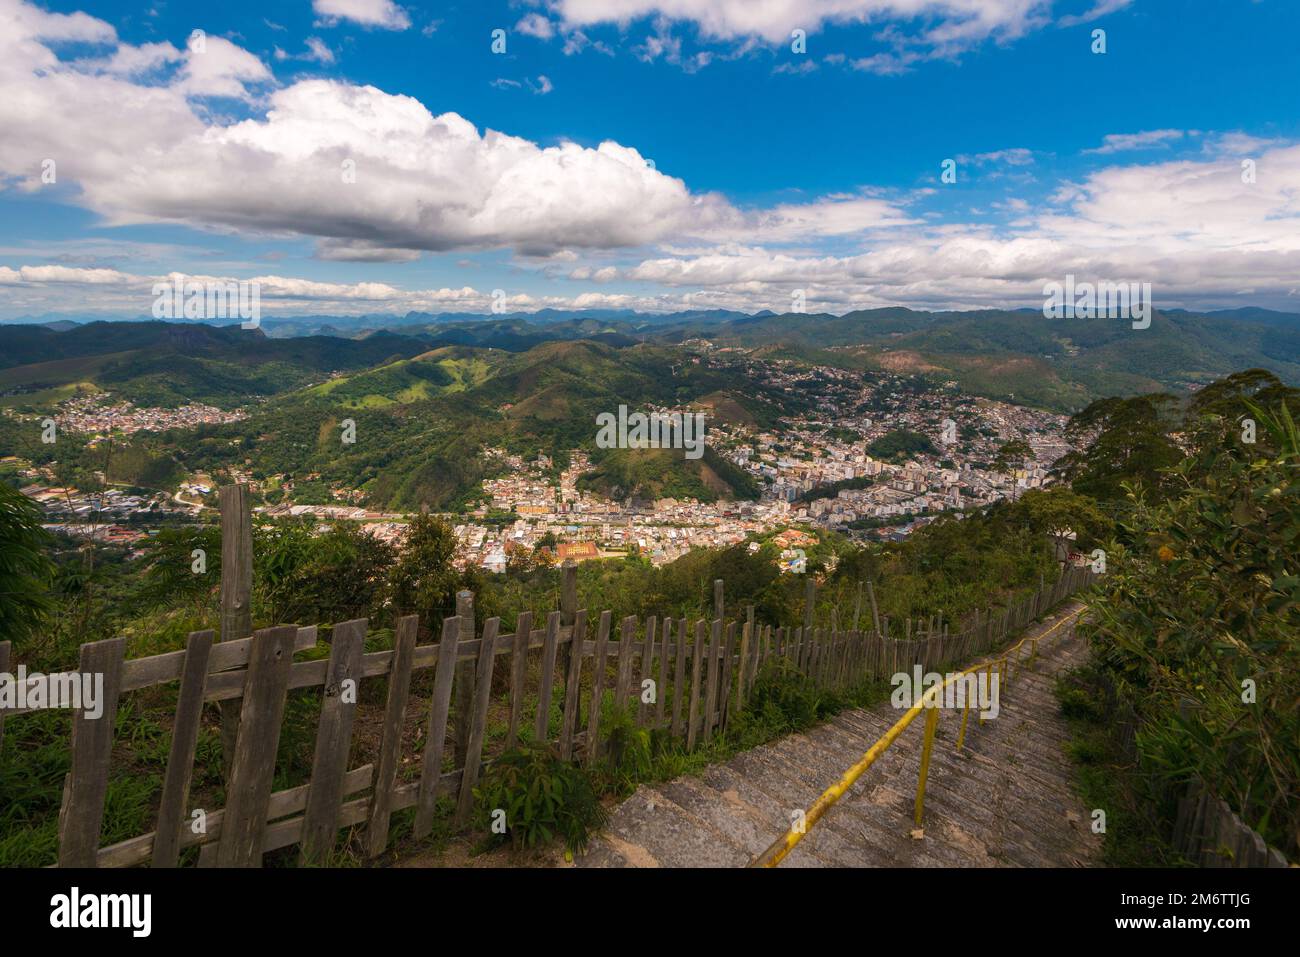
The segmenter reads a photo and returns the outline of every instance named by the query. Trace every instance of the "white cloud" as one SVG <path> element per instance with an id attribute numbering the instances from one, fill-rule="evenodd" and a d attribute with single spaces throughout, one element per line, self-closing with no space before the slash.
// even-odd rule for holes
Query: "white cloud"
<path id="1" fill-rule="evenodd" d="M 1087 23 L 1131 6 L 1132 0 L 1096 0 L 1093 6 L 1080 14 L 1063 16 L 1058 22 L 1058 26 L 1067 27 Z"/>
<path id="2" fill-rule="evenodd" d="M 418 100 L 344 82 L 312 79 L 273 91 L 257 102 L 265 111 L 237 122 L 201 115 L 186 100 L 190 95 L 248 95 L 244 84 L 271 79 L 260 60 L 225 39 L 209 36 L 203 54 L 189 49 L 171 85 L 143 85 L 62 63 L 31 31 L 77 29 L 111 42 L 112 29 L 84 19 L 33 17 L 24 3 L 18 29 L 0 34 L 0 176 L 17 177 L 21 188 L 37 190 L 42 159 L 57 160 L 60 182 L 75 184 L 77 201 L 114 224 L 176 222 L 204 228 L 359 241 L 395 249 L 433 250 L 510 247 L 526 251 L 639 245 L 690 229 L 704 229 L 734 213 L 721 197 L 693 194 L 683 182 L 653 169 L 636 150 L 608 141 L 593 148 L 567 143 L 547 147 L 491 130 L 481 132 L 457 113 L 434 116 Z M 355 182 L 343 182 L 343 163 L 355 163 Z M 533 88 L 547 93 L 551 81 L 539 78 Z"/>
<path id="3" fill-rule="evenodd" d="M 410 27 L 411 23 L 409 16 L 403 9 L 389 0 L 313 0 L 313 10 L 327 25 L 332 25 L 341 20 L 346 20 L 365 26 L 393 30 L 404 30 Z"/>
<path id="4" fill-rule="evenodd" d="M 562 53 L 568 56 L 580 53 L 588 47 L 609 57 L 614 55 L 614 50 L 603 41 L 592 41 L 582 30 L 574 30 L 566 34 Z"/>
<path id="5" fill-rule="evenodd" d="M 909 20 L 921 14 L 932 14 L 939 22 L 930 30 L 936 41 L 950 41 L 959 37 L 985 37 L 996 34 L 1018 35 L 1038 22 L 1051 0 L 766 0 L 760 4 L 749 0 L 560 0 L 554 5 L 567 23 L 581 26 L 605 22 L 625 23 L 652 15 L 695 22 L 706 35 L 722 39 L 757 36 L 774 43 L 787 40 L 792 29 L 816 30 L 828 23 L 865 23 L 890 19 Z"/>
<path id="6" fill-rule="evenodd" d="M 1124 151 L 1155 148 L 1168 146 L 1170 142 L 1181 139 L 1186 135 L 1185 131 L 1177 129 L 1161 129 L 1128 134 L 1110 134 L 1104 137 L 1102 146 L 1082 151 L 1087 154 L 1109 154 Z"/>
<path id="7" fill-rule="evenodd" d="M 1293 294 L 1300 271 L 1300 145 L 1273 149 L 1260 156 L 1258 182 L 1242 183 L 1239 164 L 1233 159 L 1108 168 L 1097 172 L 1069 192 L 1061 209 L 1040 210 L 1008 235 L 978 224 L 950 224 L 941 228 L 885 234 L 861 253 L 841 256 L 793 255 L 753 246 L 715 249 L 645 260 L 620 272 L 624 279 L 681 288 L 712 289 L 733 308 L 782 308 L 792 288 L 808 288 L 810 298 L 859 306 L 873 302 L 940 308 L 1041 303 L 1042 283 L 1067 275 L 1152 282 L 1157 301 L 1166 305 L 1215 297 L 1230 299 L 1246 287 L 1276 303 Z M 1013 199 L 1007 207 L 1025 213 L 1024 203 Z"/>
<path id="8" fill-rule="evenodd" d="M 233 98 L 248 98 L 248 85 L 270 83 L 273 79 L 269 70 L 259 58 L 228 40 L 215 36 L 206 36 L 201 50 L 194 42 L 186 49 L 176 88 L 189 96 L 215 96 Z"/>
<path id="9" fill-rule="evenodd" d="M 332 64 L 336 58 L 334 52 L 318 37 L 308 37 L 306 44 L 308 51 L 306 58 L 325 65 Z"/>
<path id="10" fill-rule="evenodd" d="M 536 12 L 530 12 L 520 19 L 514 28 L 516 32 L 544 40 L 550 40 L 555 34 L 555 26 L 546 16 Z"/>
<path id="11" fill-rule="evenodd" d="M 319 63 L 323 65 L 332 65 L 336 59 L 334 52 L 319 37 L 308 37 L 305 43 L 306 48 L 303 53 L 296 55 L 291 55 L 277 45 L 274 49 L 274 56 L 277 61 L 300 60 Z"/>
<path id="12" fill-rule="evenodd" d="M 1206 134 L 1196 158 L 1147 165 L 1109 165 L 1059 187 L 1046 204 L 1022 190 L 978 201 L 993 223 L 942 221 L 943 189 L 897 194 L 871 188 L 744 209 L 655 169 L 634 148 L 608 141 L 593 147 L 563 142 L 549 146 L 476 126 L 455 112 L 435 115 L 413 98 L 336 80 L 313 79 L 278 88 L 262 61 L 230 41 L 209 35 L 205 54 L 160 43 L 137 47 L 119 43 L 112 27 L 88 16 L 48 14 L 17 0 L 0 0 L 0 187 L 39 191 L 42 159 L 57 159 L 60 195 L 102 216 L 107 225 L 161 222 L 274 238 L 309 237 L 322 261 L 411 262 L 424 251 L 507 248 L 545 274 L 607 284 L 609 299 L 647 307 L 787 308 L 790 288 L 809 288 L 812 300 L 851 307 L 892 302 L 922 306 L 1033 303 L 1045 280 L 1072 274 L 1152 280 L 1159 300 L 1255 291 L 1257 296 L 1290 296 L 1300 273 L 1300 147 L 1234 132 Z M 140 263 L 97 252 L 61 263 L 0 267 L 6 302 L 68 290 L 89 300 L 138 295 Z M 266 277 L 270 296 L 310 298 L 342 308 L 370 297 L 399 309 L 447 300 L 468 309 L 480 300 L 463 290 L 407 290 L 385 284 L 311 284 L 288 277 Z M 1109 136 L 1096 153 L 1185 140 L 1196 131 L 1158 130 Z M 1023 170 L 1039 155 L 1020 146 L 962 157 L 977 165 Z M 238 119 L 213 115 L 192 97 L 216 94 L 244 99 Z M 1242 154 L 1257 160 L 1257 182 L 1241 183 Z M 77 40 L 76 60 L 61 60 L 50 43 Z M 565 305 L 575 297 L 524 297 L 521 302 Z M 644 284 L 634 293 L 617 288 L 619 282 Z M 345 161 L 356 180 L 343 181 Z"/>
<path id="13" fill-rule="evenodd" d="M 976 154 L 963 154 L 956 157 L 957 162 L 961 164 L 970 164 L 979 166 L 992 165 L 1025 166 L 1034 163 L 1034 155 L 1032 150 L 1017 147 Z"/>
<path id="14" fill-rule="evenodd" d="M 101 268 L 80 268 L 57 265 L 43 265 L 39 266 L 22 266 L 17 269 L 6 267 L 0 267 L 0 284 L 39 284 L 56 283 L 60 284 L 123 285 L 140 281 L 138 277 L 111 269 Z"/>
<path id="15" fill-rule="evenodd" d="M 134 46 L 121 44 L 110 57 L 86 60 L 78 64 L 81 69 L 101 72 L 121 77 L 138 77 L 146 75 L 183 60 L 185 54 L 167 41 Z"/>

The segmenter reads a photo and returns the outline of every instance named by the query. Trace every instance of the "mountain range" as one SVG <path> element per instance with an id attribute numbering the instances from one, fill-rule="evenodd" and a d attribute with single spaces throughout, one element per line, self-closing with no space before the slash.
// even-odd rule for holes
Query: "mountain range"
<path id="1" fill-rule="evenodd" d="M 1300 384 L 1300 321 L 1281 313 L 1247 310 L 1201 315 L 1175 310 L 1154 313 L 1149 329 L 1134 330 L 1124 319 L 1050 319 L 1029 311 L 919 312 L 894 307 L 846 314 L 686 313 L 651 318 L 634 314 L 571 314 L 467 318 L 410 314 L 397 324 L 348 332 L 331 316 L 332 334 L 279 335 L 272 322 L 259 329 L 150 321 L 0 325 L 0 407 L 45 414 L 77 393 L 104 392 L 145 407 L 202 403 L 249 412 L 246 420 L 189 434 L 138 434 L 132 441 L 174 459 L 186 472 L 219 469 L 239 460 L 261 474 L 317 475 L 323 497 L 332 483 L 367 490 L 373 502 L 440 507 L 463 501 L 496 466 L 487 448 L 533 456 L 593 445 L 595 415 L 618 407 L 702 407 L 718 418 L 769 429 L 800 409 L 797 397 L 765 385 L 764 364 L 735 363 L 725 371 L 693 359 L 700 351 L 847 369 L 875 379 L 888 374 L 919 377 L 969 393 L 1062 411 L 1075 411 L 1097 397 L 1166 390 L 1185 391 L 1243 368 L 1268 368 L 1289 384 Z M 624 496 L 745 497 L 755 492 L 747 475 L 710 452 L 697 461 L 644 451 L 593 450 L 593 486 Z M 355 422 L 357 442 L 339 442 L 344 419 Z"/>

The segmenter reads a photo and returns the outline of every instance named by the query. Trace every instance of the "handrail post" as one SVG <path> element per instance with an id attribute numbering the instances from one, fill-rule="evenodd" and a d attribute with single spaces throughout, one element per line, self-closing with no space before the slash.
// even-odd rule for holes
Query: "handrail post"
<path id="1" fill-rule="evenodd" d="M 922 757 L 915 803 L 914 820 L 917 827 L 922 825 L 924 799 L 933 743 L 936 731 L 939 714 L 939 705 L 936 697 L 934 704 L 927 709 Z"/>
<path id="2" fill-rule="evenodd" d="M 969 694 L 966 698 L 959 734 L 956 744 L 956 750 L 960 751 L 962 749 L 966 732 L 970 709 L 970 705 Z"/>

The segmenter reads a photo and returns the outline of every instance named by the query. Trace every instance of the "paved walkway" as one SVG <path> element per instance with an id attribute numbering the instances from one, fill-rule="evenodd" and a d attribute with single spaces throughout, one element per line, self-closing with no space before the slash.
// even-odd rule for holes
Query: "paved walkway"
<path id="1" fill-rule="evenodd" d="M 809 832 L 780 866 L 963 866 L 1086 866 L 1096 861 L 1101 839 L 1090 831 L 1090 815 L 1075 793 L 1073 770 L 1063 748 L 1069 736 L 1054 695 L 1054 674 L 1083 662 L 1087 651 L 1072 624 L 1083 608 L 1069 603 L 1035 630 L 1042 634 L 1063 617 L 1071 620 L 1039 645 L 1038 659 L 1021 670 L 1001 698 L 1001 715 L 980 726 L 972 712 L 963 751 L 955 751 L 961 712 L 941 713 L 927 785 L 923 838 L 912 837 L 912 817 L 925 715 L 921 715 Z M 873 709 L 843 712 L 824 724 L 748 751 L 698 774 L 639 789 L 613 812 L 608 828 L 575 863 L 587 867 L 663 866 L 743 867 L 788 828 L 790 810 L 810 807 L 901 715 L 887 702 Z"/>

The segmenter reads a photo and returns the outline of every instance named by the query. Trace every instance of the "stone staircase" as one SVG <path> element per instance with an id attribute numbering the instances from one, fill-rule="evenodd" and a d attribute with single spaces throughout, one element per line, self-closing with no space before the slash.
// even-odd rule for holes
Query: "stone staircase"
<path id="1" fill-rule="evenodd" d="M 980 726 L 973 709 L 962 752 L 954 750 L 961 721 L 960 711 L 941 712 L 927 784 L 923 836 L 913 836 L 913 809 L 923 738 L 924 715 L 920 716 L 813 827 L 780 866 L 914 867 L 1087 866 L 1099 855 L 1100 837 L 1090 831 L 1090 814 L 1075 794 L 1072 767 L 1063 749 L 1069 735 L 1053 693 L 1055 673 L 1083 662 L 1087 651 L 1072 624 L 1083 606 L 1072 602 L 1032 630 L 1043 634 L 1060 619 L 1072 619 L 1039 645 L 1037 659 L 1021 667 L 1001 697 L 1001 714 Z M 791 810 L 807 809 L 895 723 L 901 714 L 887 702 L 873 709 L 842 712 L 824 724 L 759 747 L 698 774 L 639 789 L 613 812 L 607 828 L 574 863 L 583 867 L 745 867 L 789 826 Z"/>

